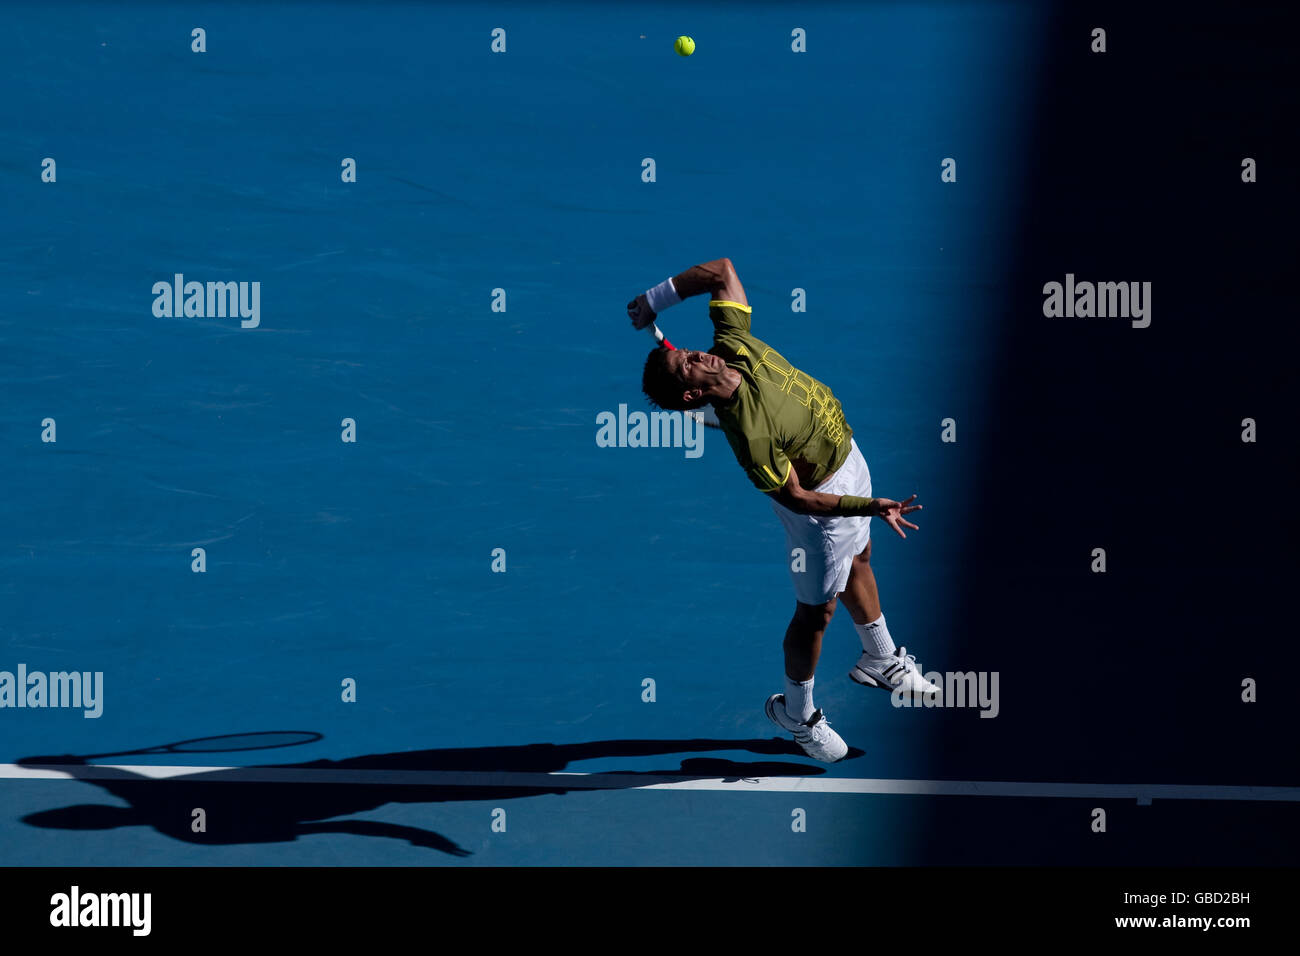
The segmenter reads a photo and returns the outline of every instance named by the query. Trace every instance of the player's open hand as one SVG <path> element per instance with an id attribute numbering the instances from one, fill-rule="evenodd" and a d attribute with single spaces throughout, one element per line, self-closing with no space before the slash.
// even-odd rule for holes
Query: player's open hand
<path id="1" fill-rule="evenodd" d="M 879 517 L 888 523 L 903 539 L 907 538 L 906 534 L 902 531 L 902 527 L 918 530 L 918 526 L 905 519 L 903 516 L 922 509 L 921 505 L 912 503 L 918 496 L 914 494 L 903 502 L 899 502 L 884 498 L 876 498 L 879 509 Z"/>
<path id="2" fill-rule="evenodd" d="M 645 293 L 639 295 L 633 301 L 629 302 L 627 308 L 629 317 L 635 329 L 642 330 L 648 327 L 656 319 L 656 313 L 651 309 Z"/>

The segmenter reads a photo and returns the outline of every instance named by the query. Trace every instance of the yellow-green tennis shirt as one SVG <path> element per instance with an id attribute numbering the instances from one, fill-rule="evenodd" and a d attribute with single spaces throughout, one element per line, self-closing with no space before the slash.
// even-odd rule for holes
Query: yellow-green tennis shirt
<path id="1" fill-rule="evenodd" d="M 732 401 L 714 405 L 721 427 L 738 461 L 754 485 L 763 492 L 775 491 L 785 484 L 795 459 L 802 459 L 814 467 L 807 486 L 814 487 L 840 467 L 851 451 L 852 430 L 846 423 L 841 404 L 826 386 L 790 364 L 778 351 L 750 334 L 751 307 L 722 299 L 709 302 L 709 315 L 715 327 L 713 354 L 719 355 L 741 375 L 741 383 Z"/>

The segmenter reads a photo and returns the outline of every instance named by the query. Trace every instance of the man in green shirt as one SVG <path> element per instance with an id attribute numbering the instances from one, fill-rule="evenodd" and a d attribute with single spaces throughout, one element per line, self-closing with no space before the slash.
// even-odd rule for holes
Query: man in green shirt
<path id="1" fill-rule="evenodd" d="M 864 650 L 849 676 L 862 685 L 937 699 L 939 688 L 920 675 L 914 656 L 895 646 L 886 626 L 870 561 L 870 518 L 881 517 L 904 539 L 903 527 L 918 528 L 903 516 L 920 509 L 913 496 L 902 502 L 871 496 L 870 474 L 837 399 L 825 385 L 791 365 L 778 351 L 750 334 L 751 309 L 731 260 L 725 258 L 695 266 L 660 283 L 628 304 L 628 314 L 637 329 L 647 328 L 663 310 L 693 295 L 710 293 L 709 313 L 715 327 L 714 346 L 708 352 L 660 347 L 649 353 L 642 384 L 648 399 L 660 408 L 685 411 L 712 404 L 723 433 L 751 483 L 769 497 L 786 530 L 797 606 L 784 640 L 786 693 L 771 695 L 765 709 L 771 721 L 791 733 L 809 756 L 829 763 L 843 758 L 848 747 L 812 702 L 813 679 L 825 631 L 840 599 L 849 608 Z"/>

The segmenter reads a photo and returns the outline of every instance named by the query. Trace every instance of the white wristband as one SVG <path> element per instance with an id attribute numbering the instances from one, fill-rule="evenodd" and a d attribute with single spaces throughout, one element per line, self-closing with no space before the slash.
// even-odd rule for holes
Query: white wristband
<path id="1" fill-rule="evenodd" d="M 662 313 L 666 308 L 678 304 L 682 301 L 676 290 L 670 277 L 649 290 L 645 294 L 651 310 L 658 314 Z"/>

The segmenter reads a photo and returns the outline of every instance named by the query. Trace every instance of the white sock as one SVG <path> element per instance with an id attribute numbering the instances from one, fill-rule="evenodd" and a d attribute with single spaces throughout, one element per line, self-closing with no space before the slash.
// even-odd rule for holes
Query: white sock
<path id="1" fill-rule="evenodd" d="M 815 709 L 813 705 L 812 695 L 814 679 L 810 678 L 804 682 L 798 682 L 786 676 L 785 708 L 788 715 L 804 724 L 810 719 Z"/>
<path id="2" fill-rule="evenodd" d="M 886 624 L 884 613 L 875 621 L 864 625 L 855 623 L 855 627 L 858 632 L 865 652 L 869 656 L 875 658 L 883 658 L 895 655 L 896 648 Z"/>

